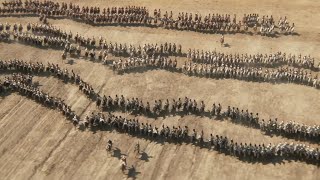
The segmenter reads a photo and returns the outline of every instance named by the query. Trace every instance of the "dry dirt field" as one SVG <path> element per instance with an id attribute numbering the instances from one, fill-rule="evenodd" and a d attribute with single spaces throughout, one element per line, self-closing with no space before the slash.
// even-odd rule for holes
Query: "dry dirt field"
<path id="1" fill-rule="evenodd" d="M 0 98 L 0 179 L 106 179 L 110 180 L 123 179 L 175 179 L 179 180 L 192 179 L 298 179 L 319 179 L 320 175 L 319 167 L 301 162 L 272 163 L 268 164 L 244 162 L 233 157 L 189 145 L 160 144 L 114 132 L 95 132 L 78 130 L 57 111 L 46 108 L 17 94 Z M 0 59 L 16 58 L 33 61 L 51 62 L 75 71 L 88 82 L 101 94 L 122 94 L 128 97 L 138 97 L 144 100 L 163 99 L 186 96 L 199 100 L 205 100 L 207 107 L 214 102 L 219 102 L 224 106 L 231 105 L 257 112 L 265 117 L 277 117 L 281 120 L 312 124 L 319 124 L 320 116 L 320 91 L 313 88 L 291 84 L 256 83 L 233 80 L 217 80 L 187 76 L 160 70 L 148 71 L 144 73 L 133 73 L 122 75 L 116 75 L 106 66 L 81 59 L 75 59 L 72 65 L 61 61 L 61 51 L 41 49 L 16 43 L 0 43 Z M 281 36 L 277 38 L 271 38 L 238 34 L 234 35 L 225 35 L 225 41 L 231 46 L 222 48 L 218 42 L 220 35 L 140 27 L 95 27 L 68 20 L 55 20 L 49 19 L 49 23 L 87 36 L 104 37 L 113 42 L 124 42 L 134 44 L 174 42 L 181 44 L 184 52 L 189 48 L 214 49 L 225 52 L 254 53 L 266 53 L 278 51 L 297 54 L 301 53 L 315 57 L 318 63 L 320 56 L 320 2 L 316 0 L 297 0 L 293 1 L 283 0 L 187 0 L 173 1 L 159 0 L 155 1 L 145 0 L 130 1 L 126 0 L 95 0 L 85 1 L 71 0 L 76 4 L 102 7 L 113 6 L 140 5 L 152 9 L 156 8 L 176 12 L 185 11 L 206 14 L 210 12 L 236 14 L 240 15 L 247 13 L 271 14 L 275 17 L 287 16 L 290 22 L 294 22 L 299 36 Z M 271 137 L 263 134 L 258 130 L 234 124 L 228 121 L 218 121 L 192 116 L 187 116 L 182 118 L 176 117 L 154 120 L 142 117 L 143 121 L 159 125 L 163 123 L 170 125 L 186 125 L 209 132 L 230 136 L 236 141 L 258 143 L 297 142 L 280 136 Z M 79 92 L 76 86 L 63 83 L 53 78 L 35 77 L 34 81 L 39 82 L 41 89 L 66 100 L 78 114 L 84 115 L 88 112 L 96 109 L 95 105 Z M 121 153 L 128 155 L 128 166 L 135 166 L 135 171 L 125 175 L 120 172 L 118 159 L 107 154 L 105 148 L 107 139 L 114 139 L 114 146 L 120 149 Z M 0 22 L 20 23 L 37 22 L 39 18 L 27 17 L 1 17 Z M 134 158 L 133 147 L 138 141 L 146 156 L 141 160 Z M 311 145 L 319 148 L 319 143 Z"/>

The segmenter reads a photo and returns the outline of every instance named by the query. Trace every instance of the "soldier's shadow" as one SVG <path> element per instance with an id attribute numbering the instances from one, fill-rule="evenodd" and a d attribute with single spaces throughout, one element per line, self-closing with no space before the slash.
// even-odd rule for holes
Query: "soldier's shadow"
<path id="1" fill-rule="evenodd" d="M 224 47 L 226 47 L 230 48 L 231 47 L 230 44 L 226 43 L 225 42 Z"/>
<path id="2" fill-rule="evenodd" d="M 126 155 L 120 152 L 122 151 L 118 148 L 117 148 L 113 150 L 113 157 L 115 157 L 119 159 L 121 159 L 121 156 Z"/>
<path id="3" fill-rule="evenodd" d="M 136 171 L 135 167 L 133 166 L 131 166 L 128 170 L 127 178 L 128 177 L 129 178 L 136 179 L 136 176 L 139 174 L 141 174 L 141 172 Z"/>
<path id="4" fill-rule="evenodd" d="M 146 152 L 142 152 L 141 155 L 140 160 L 142 160 L 146 162 L 149 162 L 149 158 L 152 158 L 152 156 L 149 156 Z"/>

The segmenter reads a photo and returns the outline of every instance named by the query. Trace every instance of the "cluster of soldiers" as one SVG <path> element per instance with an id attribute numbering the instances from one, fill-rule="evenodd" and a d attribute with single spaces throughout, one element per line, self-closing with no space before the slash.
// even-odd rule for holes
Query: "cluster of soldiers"
<path id="1" fill-rule="evenodd" d="M 153 54 L 151 58 L 147 58 L 143 57 L 142 58 L 132 57 L 125 59 L 121 59 L 121 58 L 117 61 L 113 61 L 112 67 L 113 69 L 113 71 L 117 71 L 119 73 L 123 73 L 127 72 L 131 70 L 138 70 L 136 69 L 140 67 L 143 68 L 149 67 L 147 68 L 157 68 L 159 67 L 168 70 L 173 71 L 177 71 L 177 61 L 176 57 L 173 61 L 171 58 L 166 58 L 162 56 L 159 55 L 158 58 L 154 58 L 154 56 Z"/>
<path id="2" fill-rule="evenodd" d="M 99 43 L 99 45 L 102 49 L 107 50 L 108 53 L 118 56 L 125 56 L 127 55 L 133 57 L 138 57 L 155 55 L 159 55 L 166 56 L 173 55 L 175 56 L 182 55 L 182 48 L 181 44 L 177 45 L 174 43 L 170 43 L 166 42 L 163 44 L 145 44 L 141 47 L 139 44 L 136 48 L 136 46 L 131 44 L 128 46 L 125 44 L 118 43 L 116 42 L 114 43 L 110 42 L 109 44 L 105 41 L 107 40 L 102 40 L 102 38 L 100 38 Z"/>
<path id="3" fill-rule="evenodd" d="M 253 27 L 255 32 L 260 25 L 260 33 L 263 35 L 272 35 L 275 27 L 273 16 L 263 16 L 260 18 L 258 14 L 244 14 L 242 21 L 237 19 L 236 14 L 232 17 L 228 14 L 209 14 L 203 17 L 199 14 L 195 13 L 196 14 L 180 12 L 175 19 L 173 16 L 172 10 L 169 14 L 166 10 L 162 17 L 161 10 L 155 9 L 153 16 L 149 14 L 149 10 L 144 7 L 135 6 L 119 7 L 104 8 L 100 11 L 100 7 L 80 7 L 79 5 L 63 3 L 56 3 L 52 1 L 46 1 L 42 2 L 38 1 L 26 1 L 24 7 L 22 2 L 16 3 L 3 3 L 4 7 L 2 10 L 0 7 L 0 14 L 11 14 L 15 13 L 40 14 L 42 18 L 51 17 L 67 17 L 71 19 L 88 23 L 95 25 L 106 24 L 129 25 L 141 25 L 156 26 L 166 28 L 184 30 L 189 30 L 214 33 L 221 32 L 241 32 L 242 27 L 244 32 L 248 31 L 249 27 Z M 280 19 L 278 24 L 281 31 L 285 31 L 288 34 L 292 34 L 294 30 L 294 23 L 291 27 L 286 18 Z"/>
<path id="4" fill-rule="evenodd" d="M 263 16 L 261 20 L 260 33 L 262 35 L 270 36 L 274 35 L 275 31 L 274 33 L 275 27 L 274 20 L 272 16 L 272 14 L 270 17 L 266 16 L 267 17 Z M 257 21 L 259 21 L 259 16 L 257 16 Z M 256 29 L 256 27 L 258 26 L 254 25 L 254 29 Z"/>
<path id="5" fill-rule="evenodd" d="M 267 69 L 263 70 L 262 68 L 252 67 L 243 67 L 239 65 L 235 65 L 231 64 L 230 65 L 224 64 L 219 65 L 217 64 L 204 64 L 190 63 L 192 62 L 186 63 L 182 67 L 182 72 L 189 75 L 194 76 L 206 77 L 211 78 L 230 78 L 234 79 L 250 81 L 267 82 L 284 82 L 291 83 L 300 84 L 308 86 L 311 86 L 315 88 L 319 88 L 320 82 L 317 75 L 313 77 L 312 73 L 306 70 L 302 69 L 289 68 Z"/>
<path id="6" fill-rule="evenodd" d="M 279 52 L 267 54 L 263 55 L 264 54 L 233 54 L 227 54 L 219 52 L 213 51 L 204 51 L 199 49 L 195 50 L 188 49 L 187 58 L 192 61 L 198 63 L 210 64 L 214 64 L 218 63 L 219 65 L 223 64 L 246 65 L 251 65 L 262 66 L 272 68 L 278 66 L 284 65 L 308 69 L 315 71 L 320 71 L 320 61 L 317 66 L 315 63 L 315 58 L 309 55 L 302 56 L 300 53 L 298 56 L 290 54 Z"/>
<path id="7" fill-rule="evenodd" d="M 10 32 L 11 26 L 10 24 L 6 22 L 5 24 L 0 23 L 0 31 L 4 31 L 4 30 L 8 32 L 9 30 Z M 23 27 L 20 23 L 19 25 L 15 23 L 13 26 L 13 31 L 17 32 L 16 31 L 22 32 L 23 28 Z"/>
<path id="8" fill-rule="evenodd" d="M 64 101 L 59 98 L 53 97 L 37 88 L 32 83 L 32 76 L 28 75 L 27 76 L 20 74 L 13 74 L 11 78 L 10 77 L 6 77 L 4 82 L 2 86 L 4 87 L 5 91 L 12 91 L 10 90 L 17 92 L 21 95 L 34 100 L 39 103 L 44 105 L 47 107 L 49 107 L 57 109 L 63 113 L 67 118 L 71 119 L 73 118 L 75 114 L 71 109 L 71 107 L 67 105 Z"/>
<path id="9" fill-rule="evenodd" d="M 164 44 L 145 44 L 141 47 L 140 45 L 137 46 L 124 44 L 115 42 L 116 43 L 107 43 L 107 41 L 101 37 L 99 39 L 99 45 L 100 51 L 96 52 L 96 38 L 85 38 L 76 34 L 74 38 L 76 44 L 79 44 L 76 46 L 69 43 L 66 44 L 62 57 L 65 58 L 68 52 L 69 54 L 74 55 L 80 56 L 82 51 L 82 46 L 86 47 L 84 50 L 84 56 L 93 59 L 98 55 L 98 60 L 106 62 L 108 53 L 116 56 L 121 56 L 140 57 L 144 58 L 153 55 L 160 55 L 165 56 L 176 55 L 174 56 L 182 55 L 182 46 L 174 43 L 169 43 L 165 42 Z"/>
<path id="10" fill-rule="evenodd" d="M 34 33 L 39 33 L 47 35 L 50 35 L 59 38 L 59 39 L 68 40 L 70 41 L 71 37 L 72 39 L 72 34 L 71 30 L 68 34 L 67 32 L 62 30 L 59 28 L 52 25 L 45 24 L 31 23 L 33 24 L 28 23 L 27 28 L 28 31 L 32 30 L 31 31 Z"/>
<path id="11" fill-rule="evenodd" d="M 21 42 L 24 43 L 37 46 L 44 47 L 59 48 L 63 48 L 68 41 L 60 38 L 54 37 L 40 36 L 32 34 L 26 33 L 14 33 L 14 40 L 16 40 L 16 39 Z"/>
<path id="12" fill-rule="evenodd" d="M 240 143 L 236 142 L 225 136 L 210 134 L 209 138 L 205 138 L 203 131 L 198 132 L 194 129 L 190 130 L 188 126 L 182 127 L 178 126 L 178 127 L 173 126 L 172 129 L 168 126 L 163 125 L 159 128 L 147 123 L 140 123 L 138 119 L 130 119 L 119 116 L 116 116 L 110 113 L 109 114 L 97 113 L 88 113 L 83 120 L 79 120 L 76 116 L 73 120 L 74 124 L 79 124 L 79 128 L 102 129 L 104 130 L 109 129 L 114 129 L 121 133 L 126 133 L 131 135 L 145 138 L 156 141 L 166 141 L 174 143 L 188 143 L 205 148 L 216 150 L 229 155 L 249 159 L 253 161 L 262 160 L 270 160 L 276 157 L 281 157 L 284 159 L 298 159 L 313 163 L 319 163 L 320 157 L 320 150 L 317 148 L 313 148 L 304 144 L 282 143 L 264 145 L 266 144 Z"/>
<path id="13" fill-rule="evenodd" d="M 286 122 L 286 123 L 282 121 L 278 123 L 277 118 L 274 120 L 265 121 L 262 119 L 259 123 L 260 129 L 268 133 L 280 134 L 281 135 L 289 137 L 292 136 L 314 140 L 319 140 L 320 136 L 320 126 L 318 125 L 309 126 L 304 124 L 302 124 L 292 121 Z"/>
<path id="14" fill-rule="evenodd" d="M 270 17 L 266 16 L 262 16 L 261 20 L 257 14 L 253 19 L 256 19 L 256 23 L 254 25 L 254 30 L 256 30 L 257 25 L 260 24 L 260 34 L 263 35 L 274 35 L 275 33 L 275 31 L 274 31 L 277 26 L 276 27 L 275 21 L 272 15 Z M 278 25 L 278 30 L 279 28 L 280 32 L 285 34 L 287 35 L 291 34 L 290 35 L 294 34 L 294 30 L 295 26 L 293 22 L 291 26 L 290 25 L 285 15 L 285 17 L 283 20 L 282 17 L 280 17 Z"/>
<path id="15" fill-rule="evenodd" d="M 187 13 L 181 12 L 179 12 L 178 16 L 175 20 L 171 11 L 169 15 L 166 11 L 163 16 L 164 17 L 159 20 L 161 21 L 160 26 L 162 26 L 165 28 L 183 30 L 188 30 L 214 33 L 225 32 L 240 32 L 241 24 L 241 22 L 236 22 L 236 16 L 235 14 L 231 22 L 231 18 L 229 14 L 212 14 L 207 15 L 202 19 L 201 15 L 196 13 L 195 12 L 194 17 L 192 13 L 185 12 Z M 156 11 L 155 9 L 154 13 L 158 16 L 161 16 L 161 11 Z"/>
<path id="16" fill-rule="evenodd" d="M 261 26 L 260 27 L 260 35 L 272 35 L 275 27 L 274 20 L 272 16 L 268 17 L 269 16 L 263 16 L 260 18 L 258 14 L 244 14 L 242 20 L 237 21 L 236 14 L 232 17 L 228 14 L 212 14 L 207 15 L 202 19 L 201 15 L 189 13 L 179 12 L 178 16 L 175 20 L 173 17 L 172 10 L 169 15 L 168 12 L 164 12 L 163 18 L 161 18 L 161 23 L 160 25 L 166 28 L 170 28 L 182 30 L 189 30 L 205 32 L 214 32 L 212 33 L 221 32 L 239 32 L 244 31 L 244 32 L 248 31 L 249 27 L 252 27 L 254 31 L 257 31 L 257 27 Z M 285 23 L 286 30 L 285 28 L 287 34 L 292 34 L 294 31 L 294 22 L 291 27 L 285 17 Z M 154 9 L 154 17 L 160 17 L 162 11 Z M 279 28 L 282 32 L 283 30 L 279 23 Z M 281 17 L 280 19 L 281 23 L 282 21 Z"/>
<path id="17" fill-rule="evenodd" d="M 77 84 L 79 88 L 83 93 L 87 95 L 88 98 L 95 98 L 96 94 L 94 91 L 92 86 L 88 83 L 82 80 L 78 74 L 75 74 L 73 70 L 72 69 L 70 73 L 68 69 L 63 69 L 58 66 L 58 64 L 52 64 L 48 63 L 47 67 L 41 63 L 37 62 L 35 63 L 29 62 L 25 62 L 21 60 L 14 59 L 12 60 L 6 61 L 0 60 L 0 70 L 9 70 L 7 71 L 14 70 L 22 73 L 37 74 L 42 74 L 47 72 L 53 75 L 59 79 L 69 82 Z"/>
<path id="18" fill-rule="evenodd" d="M 229 118 L 234 122 L 236 123 L 240 123 L 248 126 L 258 128 L 262 131 L 267 132 L 265 133 L 275 134 L 288 137 L 293 137 L 318 141 L 320 137 L 320 126 L 318 125 L 314 125 L 310 126 L 305 124 L 301 124 L 293 121 L 285 122 L 284 121 L 278 122 L 278 118 L 272 119 L 271 118 L 267 121 L 263 120 L 265 119 L 260 119 L 258 113 L 255 114 L 246 110 L 240 110 L 239 108 L 233 107 L 228 106 L 227 111 L 223 112 L 223 115 Z M 214 104 L 213 107 L 215 106 Z"/>
<path id="19" fill-rule="evenodd" d="M 22 14 L 37 14 L 44 15 L 47 17 L 67 17 L 72 19 L 77 20 L 83 21 L 87 23 L 99 24 L 122 23 L 120 24 L 137 23 L 143 24 L 151 23 L 151 19 L 149 19 L 149 15 L 148 11 L 145 7 L 135 6 L 118 7 L 104 8 L 100 11 L 100 7 L 95 7 L 81 6 L 70 3 L 56 3 L 52 1 L 46 1 L 42 2 L 38 1 L 25 1 L 24 7 L 22 3 L 15 4 L 11 4 L 3 3 L 4 7 L 2 10 L 0 7 L 0 14 L 11 14 L 15 13 Z"/>
<path id="20" fill-rule="evenodd" d="M 113 99 L 111 96 L 102 96 L 98 95 L 97 98 L 96 105 L 103 110 L 121 110 L 125 112 L 136 114 L 143 114 L 149 116 L 157 116 L 165 114 L 182 114 L 180 113 L 189 114 L 201 114 L 205 112 L 205 105 L 203 101 L 201 101 L 199 107 L 196 101 L 188 98 L 186 96 L 184 100 L 180 98 L 176 100 L 172 98 L 172 103 L 170 104 L 168 99 L 162 102 L 162 100 L 155 100 L 153 105 L 151 106 L 149 102 L 143 103 L 143 101 L 138 98 L 126 98 L 122 95 L 120 96 L 116 95 Z M 211 116 L 220 116 L 221 108 L 220 103 L 213 111 Z"/>
<path id="21" fill-rule="evenodd" d="M 292 25 L 293 26 L 290 26 L 288 21 L 286 17 L 286 15 L 284 18 L 280 17 L 278 24 L 278 26 L 281 32 L 285 32 L 287 34 L 291 34 L 294 32 L 294 28 L 295 26 L 293 22 Z"/>
<path id="22" fill-rule="evenodd" d="M 16 22 L 13 26 L 13 40 L 17 40 L 24 43 L 37 46 L 45 46 L 53 48 L 60 48 L 64 46 L 72 36 L 71 32 L 68 34 L 57 28 L 51 25 L 37 24 L 32 24 L 31 26 L 30 22 L 27 26 L 27 32 L 23 32 L 23 27 L 21 24 L 17 25 Z M 4 40 L 10 40 L 10 34 L 11 25 L 7 23 L 4 25 L 0 23 L 0 38 Z M 45 36 L 36 35 L 40 33 L 45 34 Z M 31 29 L 32 33 L 28 33 Z M 48 36 L 48 35 L 52 35 L 53 36 Z"/>
<path id="23" fill-rule="evenodd" d="M 10 31 L 11 25 L 7 23 L 5 24 L 0 23 L 0 42 L 1 40 L 4 41 L 8 41 L 10 38 Z"/>
<path id="24" fill-rule="evenodd" d="M 181 55 L 182 53 L 182 48 L 181 44 L 177 45 L 174 43 L 170 43 L 166 42 L 163 44 L 145 44 L 141 47 L 142 46 L 134 47 L 136 46 L 130 44 L 128 47 L 126 43 L 124 44 L 115 42 L 115 43 L 110 42 L 108 43 L 106 39 L 105 39 L 100 36 L 97 41 L 95 37 L 90 38 L 82 36 L 77 33 L 74 37 L 74 39 L 75 43 L 81 46 L 83 46 L 87 48 L 97 48 L 97 45 L 99 45 L 98 47 L 104 50 L 107 50 L 107 52 L 116 55 L 123 55 L 140 56 L 143 54 L 147 54 L 149 55 L 153 54 L 172 55 Z"/>

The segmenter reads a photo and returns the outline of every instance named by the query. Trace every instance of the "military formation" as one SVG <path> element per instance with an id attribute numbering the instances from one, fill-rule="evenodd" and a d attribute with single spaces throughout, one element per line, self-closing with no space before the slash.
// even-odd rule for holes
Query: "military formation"
<path id="1" fill-rule="evenodd" d="M 244 14 L 243 16 L 213 13 L 204 15 L 199 13 L 164 11 L 160 9 L 151 10 L 140 6 L 110 7 L 80 6 L 72 3 L 32 0 L 3 1 L 0 10 L 0 16 L 38 16 L 41 23 L 28 23 L 24 25 L 17 23 L 12 24 L 0 22 L 0 42 L 16 42 L 36 47 L 58 49 L 62 50 L 62 60 L 69 56 L 92 61 L 97 61 L 109 66 L 116 73 L 120 74 L 157 69 L 161 69 L 199 78 L 232 79 L 254 82 L 283 83 L 292 83 L 320 89 L 320 80 L 318 76 L 320 69 L 320 63 L 316 64 L 315 58 L 310 55 L 296 55 L 279 52 L 268 54 L 229 54 L 221 52 L 196 49 L 189 49 L 184 53 L 181 45 L 175 42 L 153 43 L 148 43 L 137 45 L 127 43 L 111 42 L 102 37 L 90 37 L 82 35 L 78 32 L 66 31 L 58 27 L 49 24 L 47 19 L 69 19 L 95 26 L 133 26 L 154 27 L 179 31 L 193 31 L 201 33 L 216 33 L 221 34 L 232 33 L 252 34 L 270 37 L 276 37 L 280 35 L 296 35 L 294 23 L 290 22 L 286 16 L 281 17 L 277 20 L 271 15 L 260 15 L 256 13 Z M 137 97 L 125 97 L 125 95 L 102 95 L 73 71 L 48 62 L 46 66 L 41 62 L 28 62 L 17 59 L 9 60 L 0 60 L 0 71 L 11 74 L 0 81 L 0 95 L 7 95 L 16 93 L 34 101 L 46 107 L 58 110 L 79 129 L 92 131 L 101 130 L 113 131 L 157 142 L 165 142 L 177 144 L 188 144 L 217 151 L 244 160 L 269 162 L 279 160 L 297 160 L 319 165 L 320 161 L 320 150 L 303 143 L 283 143 L 271 144 L 244 142 L 236 142 L 230 137 L 180 125 L 170 127 L 164 124 L 158 127 L 150 122 L 143 122 L 137 118 L 131 118 L 127 115 L 143 116 L 156 119 L 160 117 L 179 116 L 183 117 L 189 115 L 196 118 L 201 117 L 213 120 L 223 120 L 260 130 L 263 134 L 281 136 L 302 141 L 319 142 L 320 138 L 320 125 L 309 125 L 292 121 L 281 121 L 276 118 L 262 118 L 259 113 L 233 106 L 224 106 L 219 102 L 208 105 L 202 100 L 198 100 L 188 97 L 179 97 L 168 99 L 155 99 L 149 102 Z M 33 82 L 33 76 L 49 76 L 54 77 L 65 83 L 70 83 L 76 86 L 90 101 L 95 103 L 97 110 L 84 115 L 77 114 L 63 99 L 53 96 L 39 89 Z M 121 167 L 122 172 L 127 168 L 126 157 L 120 157 Z M 110 139 L 105 147 L 108 152 L 112 151 L 113 143 Z M 134 152 L 140 154 L 140 145 L 136 144 Z M 114 111 L 119 111 L 126 115 L 115 115 Z M 219 41 L 224 47 L 224 35 Z M 180 59 L 186 60 L 180 63 Z"/>

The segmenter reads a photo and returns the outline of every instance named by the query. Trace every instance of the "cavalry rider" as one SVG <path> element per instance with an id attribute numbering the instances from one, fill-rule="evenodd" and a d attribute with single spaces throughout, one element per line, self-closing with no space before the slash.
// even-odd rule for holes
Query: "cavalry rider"
<path id="1" fill-rule="evenodd" d="M 138 155 L 140 152 L 140 144 L 138 143 L 136 143 L 135 147 L 135 151 Z"/>
<path id="2" fill-rule="evenodd" d="M 224 42 L 224 35 L 222 35 L 220 39 L 221 46 L 223 46 Z"/>
<path id="3" fill-rule="evenodd" d="M 107 145 L 107 150 L 110 151 L 112 147 L 112 141 L 110 140 L 108 140 Z"/>

